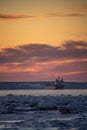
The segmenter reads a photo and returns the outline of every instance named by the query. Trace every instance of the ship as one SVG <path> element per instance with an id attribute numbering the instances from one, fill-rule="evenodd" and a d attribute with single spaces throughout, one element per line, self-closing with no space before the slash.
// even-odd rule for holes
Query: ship
<path id="1" fill-rule="evenodd" d="M 45 86 L 45 89 L 64 89 L 64 83 L 63 79 L 59 78 L 58 77 L 55 81 L 47 82 Z"/>

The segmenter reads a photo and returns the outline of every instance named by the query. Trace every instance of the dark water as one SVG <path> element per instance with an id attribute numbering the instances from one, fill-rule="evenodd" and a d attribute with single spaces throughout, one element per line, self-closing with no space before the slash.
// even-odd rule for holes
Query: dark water
<path id="1" fill-rule="evenodd" d="M 26 89 L 24 90 L 33 89 L 45 89 L 45 84 L 48 82 L 46 81 L 42 82 L 0 82 L 0 90 L 23 90 Z M 65 81 L 64 86 L 65 84 L 64 89 L 87 89 L 87 82 L 66 82 Z"/>
<path id="2" fill-rule="evenodd" d="M 9 94 L 11 95 L 4 96 L 0 96 L 0 130 L 87 130 L 87 96 L 82 95 L 77 96 L 63 95 L 52 96 L 53 93 L 58 92 L 57 94 L 60 92 L 67 92 L 68 95 L 71 91 L 73 95 L 74 93 L 75 95 L 75 91 L 78 95 L 77 91 L 81 94 L 82 90 L 75 90 L 74 91 L 69 89 L 66 90 L 57 90 L 59 91 L 51 90 L 29 90 L 27 91 L 26 89 L 27 94 L 30 94 L 27 92 L 35 92 L 34 95 L 37 91 L 38 94 L 45 94 L 45 92 L 52 94 L 48 96 L 45 96 L 47 95 L 41 96 L 15 95 Z M 20 91 L 24 94 L 23 90 L 9 90 L 11 92 L 15 91 L 19 93 Z M 55 108 L 52 106 L 56 106 L 57 109 L 53 109 Z M 8 90 L 0 90 L 4 92 Z M 66 111 L 66 110 L 70 110 L 71 111 Z"/>
<path id="3" fill-rule="evenodd" d="M 0 130 L 87 130 L 87 83 L 65 83 L 65 88 L 62 90 L 46 90 L 45 87 L 45 83 L 47 82 L 1 82 L 0 85 Z M 58 106 L 58 108 L 62 106 L 62 108 L 67 108 L 70 106 L 71 113 L 63 114 L 61 111 L 57 110 L 37 110 L 38 106 L 45 107 L 47 108 L 48 104 L 51 108 L 54 105 Z M 31 106 L 36 104 L 36 109 L 34 110 L 30 108 L 32 108 Z"/>

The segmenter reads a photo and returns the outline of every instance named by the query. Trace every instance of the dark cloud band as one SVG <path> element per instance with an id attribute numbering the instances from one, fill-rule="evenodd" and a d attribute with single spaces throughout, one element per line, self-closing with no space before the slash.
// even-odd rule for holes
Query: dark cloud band
<path id="1" fill-rule="evenodd" d="M 69 41 L 65 42 L 62 46 L 59 46 L 55 47 L 50 45 L 44 44 L 29 44 L 18 46 L 15 48 L 4 48 L 0 53 L 0 64 L 14 63 L 16 62 L 20 63 L 25 62 L 29 60 L 35 62 L 33 63 L 43 62 L 59 60 L 68 59 L 86 59 L 87 57 L 87 42 L 81 41 Z"/>
<path id="2" fill-rule="evenodd" d="M 30 18 L 34 18 L 35 16 L 30 15 L 18 14 L 1 14 L 0 12 L 0 19 L 17 19 Z"/>

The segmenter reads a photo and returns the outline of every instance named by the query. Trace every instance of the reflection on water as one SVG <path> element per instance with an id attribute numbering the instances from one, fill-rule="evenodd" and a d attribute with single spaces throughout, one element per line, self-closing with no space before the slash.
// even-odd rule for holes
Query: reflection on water
<path id="1" fill-rule="evenodd" d="M 24 120 L 4 120 L 0 121 L 1 124 L 2 122 L 5 123 L 19 123 L 23 121 Z"/>
<path id="2" fill-rule="evenodd" d="M 38 90 L 34 89 L 36 90 L 0 90 L 0 96 L 4 96 L 9 94 L 18 95 L 26 95 L 39 96 L 52 95 L 54 96 L 63 94 L 66 95 L 76 95 L 74 96 L 79 95 L 87 95 L 87 89 L 84 90 L 83 88 L 83 90 L 81 89 L 69 90 L 71 89 L 61 90 Z"/>

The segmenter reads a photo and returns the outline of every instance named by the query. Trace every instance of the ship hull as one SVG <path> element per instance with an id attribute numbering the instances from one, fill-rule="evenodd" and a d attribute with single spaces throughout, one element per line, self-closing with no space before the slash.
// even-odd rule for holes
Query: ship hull
<path id="1" fill-rule="evenodd" d="M 56 86 L 52 85 L 53 86 L 49 85 L 45 87 L 45 89 L 50 90 L 58 89 L 56 90 L 60 89 L 64 89 L 64 85 L 59 85 L 61 86 L 55 85 Z"/>

